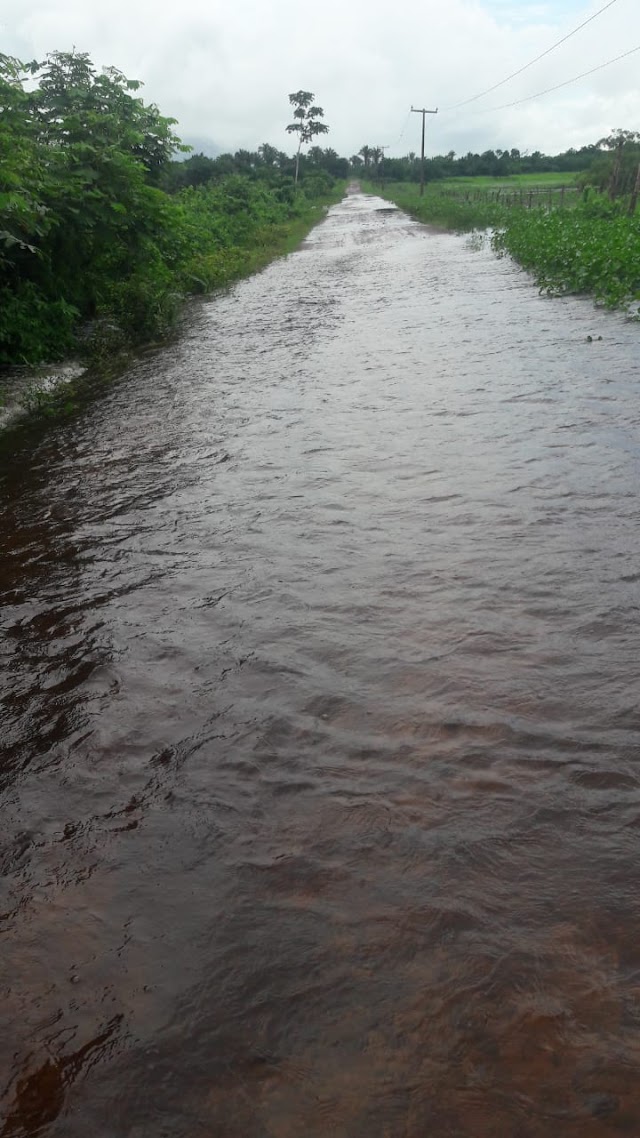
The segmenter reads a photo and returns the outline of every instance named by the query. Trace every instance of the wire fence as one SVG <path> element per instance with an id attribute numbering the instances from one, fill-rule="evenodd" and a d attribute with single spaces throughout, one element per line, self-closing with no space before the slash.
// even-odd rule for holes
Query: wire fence
<path id="1" fill-rule="evenodd" d="M 499 204 L 506 207 L 518 207 L 527 209 L 561 207 L 576 203 L 582 191 L 574 184 L 548 187 L 524 187 L 518 188 L 513 186 L 496 188 L 462 188 L 440 187 L 435 191 L 441 196 L 469 204 L 479 202 Z"/>

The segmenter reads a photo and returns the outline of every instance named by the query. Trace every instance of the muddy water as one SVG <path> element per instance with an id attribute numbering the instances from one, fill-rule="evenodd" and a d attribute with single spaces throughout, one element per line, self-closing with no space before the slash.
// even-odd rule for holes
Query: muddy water
<path id="1" fill-rule="evenodd" d="M 452 235 L 431 233 L 376 200 L 353 193 L 297 252 L 200 309 L 179 345 L 143 360 L 93 408 L 5 461 L 1 511 L 3 696 L 0 1071 L 5 1110 L 2 1138 L 506 1138 L 592 1138 L 640 1132 L 640 575 L 638 515 L 640 429 L 638 328 L 578 300 L 546 300 L 513 265 Z"/>

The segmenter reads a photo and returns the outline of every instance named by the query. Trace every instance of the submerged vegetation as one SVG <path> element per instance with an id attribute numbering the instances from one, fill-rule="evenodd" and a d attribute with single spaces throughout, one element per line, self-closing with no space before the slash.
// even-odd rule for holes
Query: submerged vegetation
<path id="1" fill-rule="evenodd" d="M 574 209 L 562 211 L 558 208 L 529 212 L 513 210 L 493 235 L 493 246 L 499 252 L 508 253 L 533 275 L 540 289 L 554 295 L 565 293 L 591 294 L 598 303 L 627 310 L 630 314 L 639 315 L 640 308 L 640 216 L 609 208 L 611 203 L 600 195 L 590 195 Z"/>
<path id="2" fill-rule="evenodd" d="M 265 264 L 271 257 L 290 248 L 322 213 L 323 204 L 339 193 L 335 152 L 313 148 L 308 155 L 299 155 L 300 185 L 294 188 L 295 161 L 270 146 L 209 160 L 200 155 L 183 162 L 174 161 L 175 152 L 185 151 L 174 131 L 175 122 L 138 97 L 139 84 L 111 68 L 98 74 L 86 53 L 53 53 L 42 63 L 25 64 L 0 55 L 0 364 L 59 360 L 71 352 L 108 354 L 121 345 L 156 340 L 174 326 L 184 294 L 209 291 Z"/>

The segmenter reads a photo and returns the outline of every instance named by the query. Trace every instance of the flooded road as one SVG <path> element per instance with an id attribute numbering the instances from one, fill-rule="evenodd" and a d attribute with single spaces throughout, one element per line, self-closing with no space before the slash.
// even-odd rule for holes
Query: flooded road
<path id="1" fill-rule="evenodd" d="M 640 1133 L 640 533 L 640 331 L 585 301 L 543 299 L 517 267 L 455 235 L 434 233 L 356 192 L 334 209 L 298 252 L 198 309 L 181 342 L 141 360 L 103 399 L 4 462 L 0 513 L 3 693 L 0 1075 L 4 1138 L 585 1138 Z"/>

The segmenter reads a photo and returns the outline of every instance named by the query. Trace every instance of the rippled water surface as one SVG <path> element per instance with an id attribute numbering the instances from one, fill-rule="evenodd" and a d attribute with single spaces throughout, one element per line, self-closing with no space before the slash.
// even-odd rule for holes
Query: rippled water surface
<path id="1" fill-rule="evenodd" d="M 542 299 L 522 272 L 456 236 L 432 232 L 354 192 L 314 231 L 301 250 L 197 310 L 181 342 L 142 361 L 89 410 L 4 461 L 1 514 L 3 695 L 0 1072 L 5 1138 L 583 1138 L 640 1133 L 640 537 L 640 360 L 638 328 L 581 301 Z"/>

